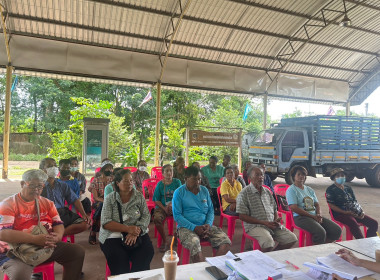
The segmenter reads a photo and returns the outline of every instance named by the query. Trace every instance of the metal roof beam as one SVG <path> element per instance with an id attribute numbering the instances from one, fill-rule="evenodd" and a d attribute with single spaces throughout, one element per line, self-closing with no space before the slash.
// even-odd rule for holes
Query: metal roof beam
<path id="1" fill-rule="evenodd" d="M 120 35 L 126 35 L 129 33 L 119 31 L 90 26 L 68 22 L 49 19 L 20 14 L 12 13 L 8 13 L 8 16 L 13 18 L 22 19 L 41 22 L 66 26 L 94 31 L 105 32 Z M 308 43 L 325 47 L 328 47 L 337 49 L 365 54 L 378 57 L 380 56 L 377 52 L 371 52 L 354 48 L 345 47 L 324 43 L 297 38 L 293 38 L 283 35 L 271 33 L 272 32 L 259 31 L 260 34 L 264 35 L 271 36 L 293 41 L 293 42 L 297 42 Z M 149 36 L 137 34 L 133 34 L 139 38 L 144 39 Z M 247 31 L 252 29 L 240 27 L 241 30 Z M 220 23 L 219 25 L 224 26 L 222 25 L 230 26 L 230 24 L 226 24 Z M 184 18 L 187 16 L 185 14 Z M 204 21 L 207 23 L 207 20 Z"/>
<path id="2" fill-rule="evenodd" d="M 93 46 L 121 50 L 130 51 L 148 54 L 155 55 L 160 55 L 160 53 L 158 52 L 143 50 L 130 48 L 120 47 L 112 45 L 92 43 L 73 39 L 63 38 L 56 37 L 52 36 L 35 34 L 24 32 L 13 31 L 12 34 L 21 36 L 37 38 L 63 42 L 72 43 L 83 45 Z M 190 61 L 197 61 L 228 66 L 240 67 L 241 68 L 257 70 L 268 71 L 267 68 L 260 67 L 246 66 L 238 64 L 231 63 L 227 63 L 213 60 L 203 59 L 193 57 L 177 55 L 175 54 L 171 54 L 170 57 L 189 60 Z M 348 81 L 343 79 L 338 79 L 325 76 L 321 76 L 309 74 L 300 73 L 289 71 L 283 71 L 282 73 L 301 76 L 313 78 L 319 78 L 344 82 Z M 269 71 L 275 71 L 275 69 L 269 69 Z"/>
<path id="3" fill-rule="evenodd" d="M 284 9 L 272 6 L 254 2 L 248 2 L 245 0 L 228 0 L 228 1 L 240 4 L 249 6 L 251 7 L 263 9 L 280 13 L 296 17 L 307 19 L 312 19 L 312 15 L 310 15 L 302 13 Z M 354 26 L 348 26 L 344 28 L 346 28 L 364 32 L 376 35 L 380 35 L 380 32 L 376 32 L 376 31 L 358 27 Z M 313 22 L 314 21 L 325 23 L 325 20 L 322 18 L 316 17 L 318 18 L 313 18 Z M 339 26 L 340 22 L 334 21 L 326 21 L 326 23 Z M 352 2 L 356 3 L 356 1 L 349 1 Z"/>
<path id="4" fill-rule="evenodd" d="M 294 38 L 284 35 L 272 32 L 265 31 L 252 28 L 243 27 L 216 21 L 199 18 L 187 15 L 183 15 L 183 19 L 186 20 L 218 26 L 247 32 L 252 33 L 288 40 L 298 41 L 303 43 L 308 42 L 306 43 L 316 45 L 349 51 L 361 53 L 371 55 L 379 56 L 379 54 L 370 52 L 363 50 L 352 48 L 339 46 L 300 38 Z M 134 5 L 125 3 L 118 2 L 114 2 L 109 0 L 88 0 L 88 1 L 120 7 L 130 9 L 171 17 L 172 15 L 171 13 L 166 11 L 149 8 Z M 179 16 L 179 13 L 174 16 Z"/>
<path id="5" fill-rule="evenodd" d="M 124 32 L 89 26 L 85 25 L 81 25 L 65 22 L 55 20 L 53 21 L 42 18 L 33 18 L 29 16 L 22 16 L 22 19 L 37 21 L 65 26 L 69 27 L 78 28 L 91 31 L 95 31 L 104 33 L 108 33 L 116 35 L 125 36 L 134 38 L 148 40 L 158 42 L 162 42 L 162 38 L 137 34 L 135 33 Z M 255 54 L 241 51 L 237 51 L 228 49 L 209 46 L 197 44 L 188 43 L 180 41 L 173 40 L 173 44 L 181 46 L 198 48 L 201 49 L 221 52 L 225 53 L 265 59 L 272 60 L 273 56 Z M 342 71 L 358 73 L 362 71 L 350 68 L 338 67 L 322 64 L 305 62 L 305 61 L 294 60 L 291 62 L 295 64 L 304 65 L 318 67 Z M 286 59 L 279 58 L 282 61 L 286 61 Z M 13 34 L 16 31 L 12 31 Z M 15 14 L 11 14 L 12 16 Z"/>

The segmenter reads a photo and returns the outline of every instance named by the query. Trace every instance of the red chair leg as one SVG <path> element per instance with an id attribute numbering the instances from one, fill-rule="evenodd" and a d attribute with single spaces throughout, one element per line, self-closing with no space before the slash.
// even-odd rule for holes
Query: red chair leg
<path id="1" fill-rule="evenodd" d="M 241 244 L 241 248 L 240 252 L 244 252 L 244 251 L 245 247 L 244 249 L 245 245 L 246 238 L 244 234 L 243 232 Z"/>

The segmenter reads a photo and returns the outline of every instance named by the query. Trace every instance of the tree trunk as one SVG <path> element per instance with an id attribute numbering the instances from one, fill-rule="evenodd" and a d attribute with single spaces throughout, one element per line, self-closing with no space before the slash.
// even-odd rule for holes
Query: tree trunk
<path id="1" fill-rule="evenodd" d="M 139 160 L 143 160 L 144 156 L 143 149 L 143 131 L 142 129 L 140 136 L 140 144 L 139 142 L 140 146 L 139 159 Z"/>
<path id="2" fill-rule="evenodd" d="M 134 131 L 134 110 L 132 107 L 131 114 L 131 132 L 133 135 Z"/>
<path id="3" fill-rule="evenodd" d="M 34 112 L 34 120 L 33 131 L 36 132 L 37 132 L 37 119 L 38 115 L 37 110 L 37 103 L 36 96 L 37 95 L 33 94 L 33 98 Z"/>

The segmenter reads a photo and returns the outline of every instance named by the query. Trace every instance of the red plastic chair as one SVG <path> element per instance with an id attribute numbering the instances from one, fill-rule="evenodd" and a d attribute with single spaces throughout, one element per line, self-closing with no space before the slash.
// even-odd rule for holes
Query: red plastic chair
<path id="1" fill-rule="evenodd" d="M 177 254 L 179 258 L 179 263 L 180 261 L 182 265 L 189 264 L 190 260 L 190 251 L 184 247 L 183 248 L 180 241 L 178 238 L 177 253 Z M 208 241 L 201 241 L 200 243 L 201 247 L 210 246 L 211 248 L 211 243 Z M 214 257 L 216 252 L 213 248 L 213 255 Z M 182 262 L 181 260 L 182 248 L 183 250 Z"/>
<path id="2" fill-rule="evenodd" d="M 226 177 L 221 177 L 219 181 L 219 185 L 221 185 L 225 178 Z"/>
<path id="3" fill-rule="evenodd" d="M 156 166 L 158 167 L 153 167 L 151 170 L 151 178 L 153 178 L 161 180 L 163 179 L 162 171 L 162 167 L 160 166 Z"/>
<path id="4" fill-rule="evenodd" d="M 135 167 L 125 167 L 122 169 L 126 169 L 124 170 L 129 169 L 131 172 L 132 173 L 137 171 L 137 168 Z"/>
<path id="5" fill-rule="evenodd" d="M 241 248 L 240 252 L 244 252 L 245 248 L 245 243 L 247 238 L 253 242 L 253 250 L 261 250 L 261 248 L 257 240 L 251 236 L 246 233 L 244 226 L 244 222 L 242 220 L 243 236 L 242 234 Z"/>
<path id="6" fill-rule="evenodd" d="M 290 210 L 286 210 L 282 208 L 280 202 L 279 204 L 277 200 L 278 209 L 278 213 L 279 212 L 286 215 L 286 221 L 285 225 L 287 229 L 293 232 L 294 230 L 294 228 L 292 222 L 292 214 Z M 286 197 L 286 192 L 287 190 L 290 186 L 286 184 L 278 184 L 274 186 L 274 190 L 276 195 L 280 195 Z"/>
<path id="7" fill-rule="evenodd" d="M 349 226 L 341 222 L 336 220 L 333 215 L 329 204 L 327 203 L 329 210 L 330 216 L 332 221 L 336 223 L 341 227 L 342 231 L 342 233 L 340 237 L 337 241 L 338 242 L 342 241 L 344 227 L 346 231 L 346 240 L 353 240 L 353 236 L 350 230 Z M 365 237 L 367 237 L 367 227 L 363 224 L 358 222 L 359 226 L 363 226 L 364 234 Z M 325 197 L 326 199 L 326 195 L 325 193 Z"/>
<path id="8" fill-rule="evenodd" d="M 164 223 L 164 225 L 167 220 L 168 234 L 169 236 L 173 236 L 174 231 L 173 229 L 174 221 L 173 216 L 167 216 L 163 223 Z M 162 242 L 162 238 L 160 234 L 158 232 L 156 226 L 155 229 L 155 238 L 157 235 L 157 248 L 159 248 L 161 246 Z"/>
<path id="9" fill-rule="evenodd" d="M 291 210 L 291 214 L 293 214 L 290 216 L 292 224 L 292 227 L 298 230 L 299 230 L 299 247 L 313 246 L 312 238 L 312 234 L 309 232 L 299 227 L 294 223 L 293 213 Z"/>
<path id="10" fill-rule="evenodd" d="M 54 262 L 50 262 L 48 263 L 44 263 L 37 266 L 33 268 L 33 273 L 42 273 L 43 279 L 44 280 L 55 280 L 54 269 Z M 9 280 L 9 278 L 5 273 L 4 276 L 3 280 Z"/>
<path id="11" fill-rule="evenodd" d="M 75 236 L 73 235 L 69 235 L 67 236 L 63 236 L 62 238 L 62 242 L 68 242 L 68 238 L 70 238 L 70 243 L 73 243 L 74 245 L 75 241 Z"/>
<path id="12" fill-rule="evenodd" d="M 146 197 L 145 194 L 145 186 L 148 190 L 149 197 L 147 201 L 147 205 L 150 213 L 151 211 L 151 210 L 155 208 L 156 205 L 154 201 L 153 200 L 153 196 L 155 188 L 160 179 L 153 179 L 145 179 L 142 184 L 143 196 Z"/>
<path id="13" fill-rule="evenodd" d="M 225 214 L 223 211 L 221 200 L 221 196 L 220 191 L 221 187 L 220 185 L 217 189 L 217 191 L 219 203 L 221 213 L 220 214 L 220 222 L 219 227 L 222 228 L 223 226 L 223 219 L 225 218 L 227 219 L 228 227 L 228 236 L 232 243 L 232 241 L 235 229 L 236 220 L 240 218 L 237 216 L 233 216 Z"/>

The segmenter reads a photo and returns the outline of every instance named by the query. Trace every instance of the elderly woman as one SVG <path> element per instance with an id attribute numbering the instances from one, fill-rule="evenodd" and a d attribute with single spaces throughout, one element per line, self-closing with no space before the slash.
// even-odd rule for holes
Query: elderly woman
<path id="1" fill-rule="evenodd" d="M 182 185 L 183 184 L 185 183 L 185 161 L 183 157 L 177 157 L 177 158 L 173 165 L 173 171 L 174 173 L 173 177 L 180 180 Z"/>
<path id="2" fill-rule="evenodd" d="M 330 179 L 335 182 L 326 189 L 326 198 L 331 210 L 331 214 L 334 218 L 336 220 L 348 226 L 351 232 L 356 239 L 364 238 L 364 237 L 360 229 L 359 222 L 368 228 L 367 233 L 367 237 L 372 237 L 377 235 L 376 233 L 378 229 L 378 222 L 364 213 L 360 205 L 357 201 L 351 186 L 344 185 L 345 181 L 345 173 L 343 169 L 339 168 L 334 168 L 330 174 Z"/>
<path id="3" fill-rule="evenodd" d="M 150 263 L 154 254 L 153 246 L 148 234 L 148 227 L 150 220 L 150 214 L 145 199 L 141 193 L 133 188 L 133 182 L 130 170 L 120 170 L 115 176 L 114 183 L 116 191 L 109 194 L 104 201 L 101 217 L 101 227 L 99 236 L 100 246 L 105 256 L 112 275 L 115 275 L 146 270 L 150 270 Z"/>
<path id="4" fill-rule="evenodd" d="M 9 248 L 7 243 L 27 243 L 46 248 L 53 248 L 50 256 L 45 262 L 55 261 L 63 266 L 63 280 L 76 280 L 80 279 L 85 254 L 84 250 L 80 245 L 63 242 L 61 241 L 64 231 L 63 223 L 60 218 L 53 202 L 41 196 L 47 176 L 42 170 L 38 170 L 32 169 L 25 172 L 22 177 L 21 186 L 21 192 L 3 200 L 0 205 L 0 263 L 1 267 L 5 274 L 12 280 L 21 280 L 30 279 L 33 271 L 33 266 L 27 264 L 17 258 L 8 258 L 6 254 Z M 31 233 L 38 223 L 37 210 L 39 206 L 40 218 L 40 222 L 47 230 L 49 234 L 34 235 Z"/>
<path id="5" fill-rule="evenodd" d="M 150 176 L 148 172 L 147 171 L 147 164 L 145 160 L 140 160 L 137 165 L 138 170 L 132 173 L 132 175 L 133 183 L 137 190 L 141 192 L 141 193 L 143 192 L 142 187 L 143 180 L 150 179 Z"/>
<path id="6" fill-rule="evenodd" d="M 172 201 L 173 195 L 175 190 L 181 186 L 181 182 L 179 179 L 173 178 L 173 167 L 169 164 L 167 164 L 162 167 L 163 178 L 157 185 L 155 189 L 153 197 L 153 201 L 155 201 L 156 206 L 153 219 L 158 232 L 162 238 L 162 244 L 158 251 L 163 252 L 169 250 L 169 244 L 168 244 L 164 229 L 164 222 L 167 217 L 173 215 L 172 210 Z"/>
<path id="7" fill-rule="evenodd" d="M 220 183 L 219 184 L 220 179 L 224 176 L 224 169 L 221 165 L 217 165 L 218 159 L 216 156 L 211 156 L 209 160 L 209 164 L 205 166 L 201 169 L 204 175 L 208 178 L 212 191 L 212 201 L 214 205 L 215 216 L 216 215 L 220 215 L 220 211 L 219 207 L 217 189 L 219 187 Z"/>
<path id="8" fill-rule="evenodd" d="M 313 244 L 322 244 L 328 242 L 332 242 L 339 239 L 342 231 L 339 225 L 328 219 L 321 216 L 321 211 L 317 197 L 313 189 L 305 185 L 304 185 L 308 171 L 302 166 L 294 166 L 290 172 L 291 177 L 294 183 L 290 186 L 286 192 L 286 198 L 293 213 L 294 221 L 297 226 L 311 233 Z"/>
<path id="9" fill-rule="evenodd" d="M 223 212 L 228 215 L 235 216 L 239 216 L 239 215 L 236 211 L 236 199 L 239 193 L 241 192 L 242 188 L 241 183 L 240 183 L 235 179 L 233 167 L 229 166 L 227 166 L 224 171 L 224 175 L 226 178 L 221 185 L 220 193 L 221 193 L 222 200 L 222 204 Z"/>
<path id="10" fill-rule="evenodd" d="M 100 222 L 100 216 L 104 199 L 104 191 L 107 185 L 111 183 L 113 179 L 113 165 L 111 161 L 105 158 L 101 163 L 100 176 L 94 178 L 90 185 L 89 190 L 93 196 L 93 204 L 92 206 L 94 210 L 93 221 L 89 237 L 89 242 L 92 246 L 96 244 L 96 233 L 99 232 Z"/>

